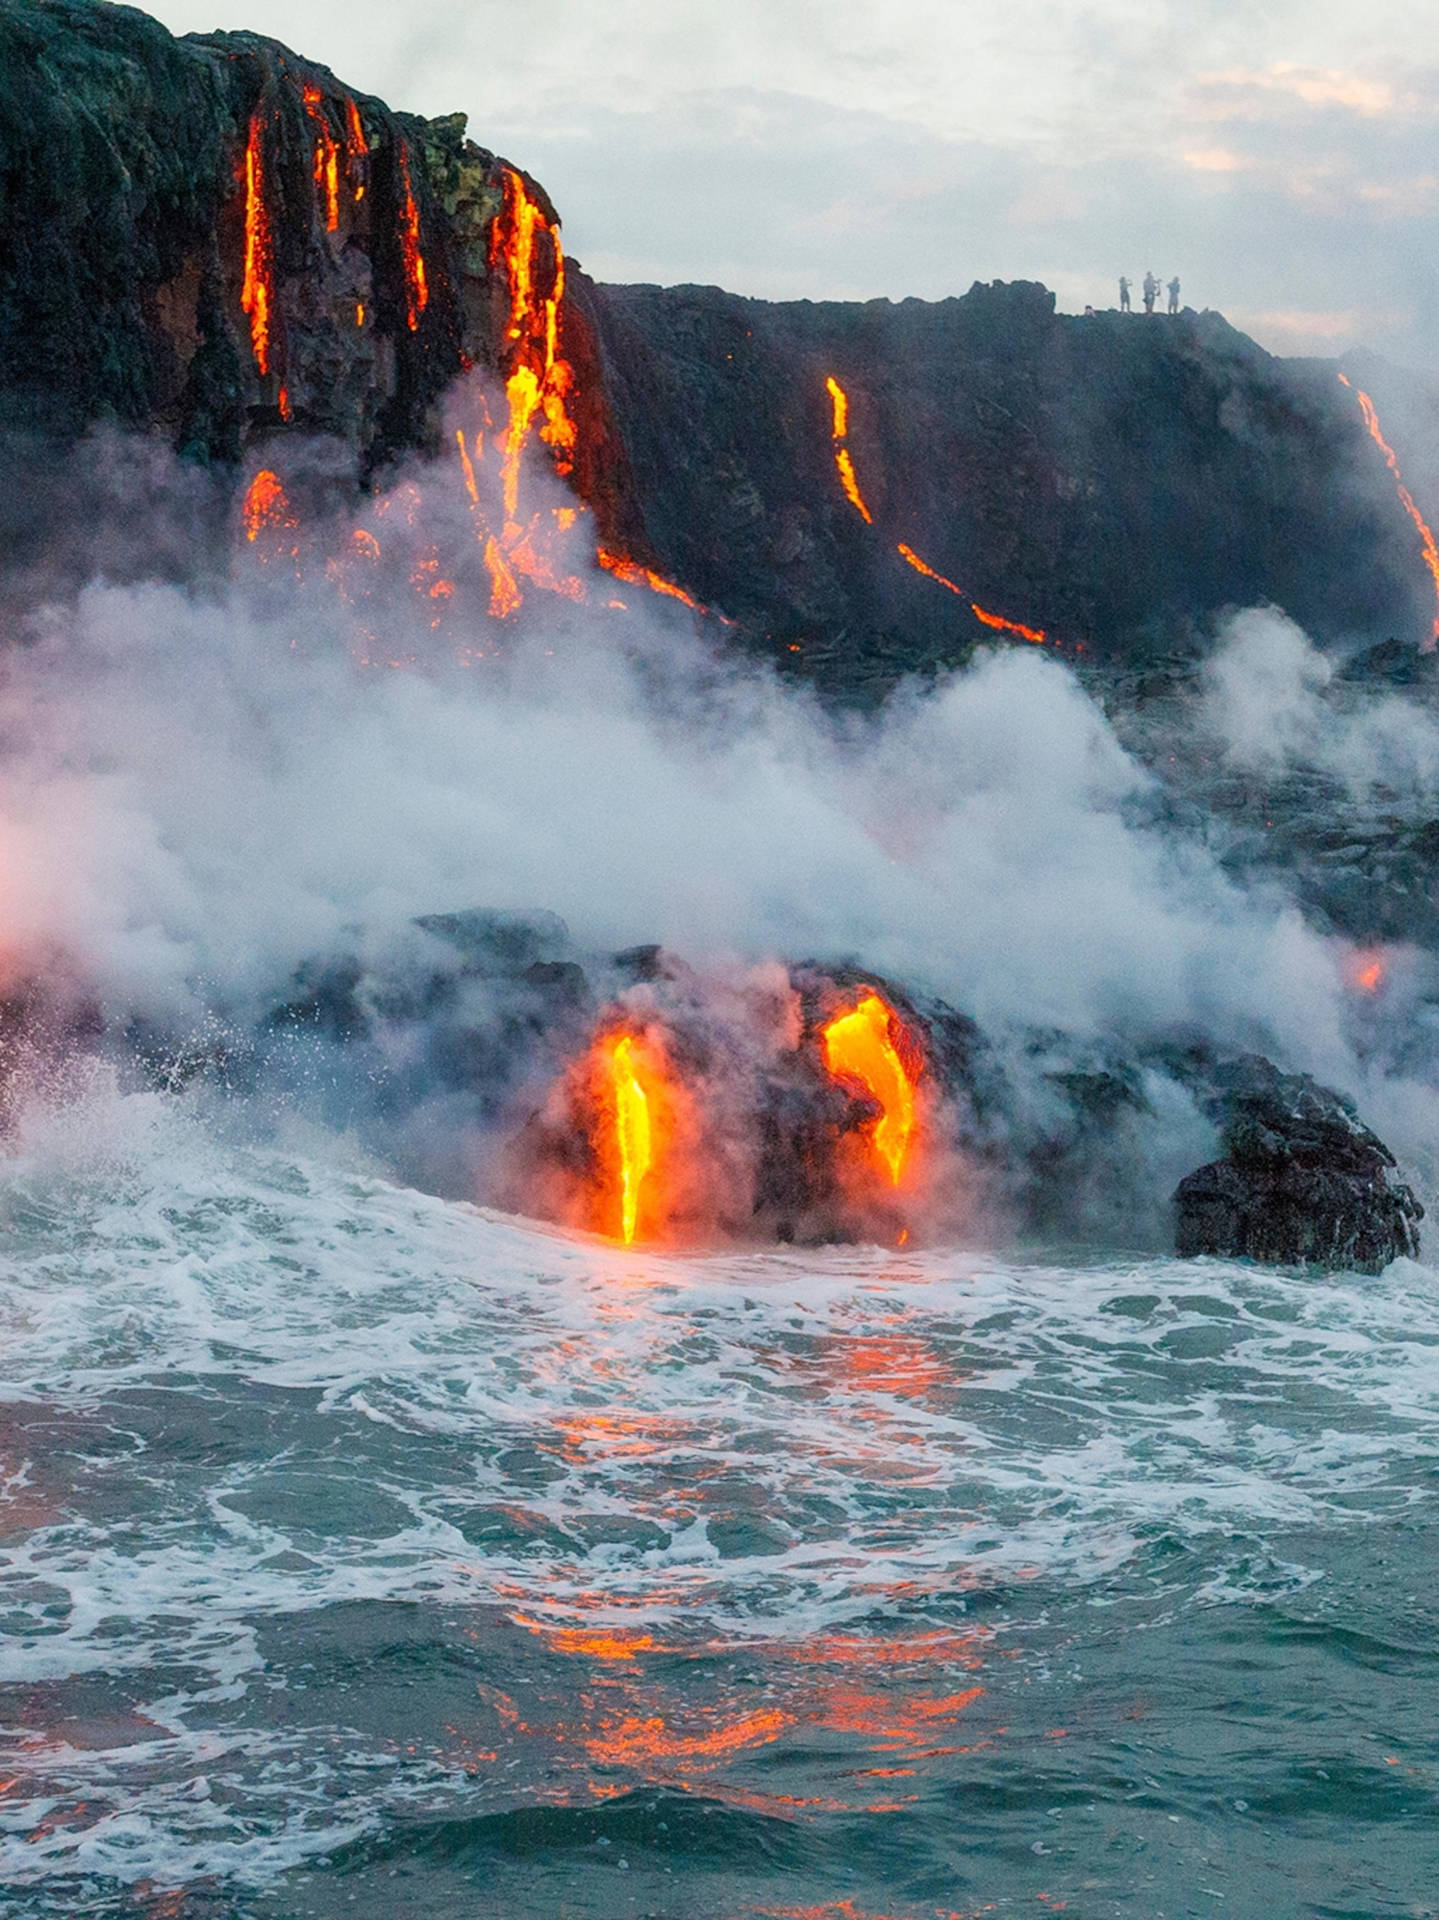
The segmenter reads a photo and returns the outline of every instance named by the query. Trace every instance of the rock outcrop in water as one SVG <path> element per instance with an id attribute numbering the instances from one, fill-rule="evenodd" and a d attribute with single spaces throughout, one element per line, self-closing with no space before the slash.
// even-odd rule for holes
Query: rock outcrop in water
<path id="1" fill-rule="evenodd" d="M 1359 1118 L 1350 1102 L 1306 1076 L 1281 1073 L 1267 1060 L 1253 1055 L 1212 1065 L 1204 1076 L 1206 1104 L 1221 1127 L 1226 1156 L 1189 1174 L 1175 1193 L 1177 1253 L 1250 1258 L 1272 1264 L 1307 1264 L 1377 1271 L 1397 1256 L 1416 1256 L 1422 1209 L 1409 1188 L 1389 1179 L 1396 1166 L 1393 1155 Z"/>
<path id="2" fill-rule="evenodd" d="M 1214 315 L 1062 317 L 1039 285 L 981 286 L 942 302 L 764 303 L 705 288 L 603 287 L 572 271 L 555 315 L 571 482 L 593 509 L 600 538 L 735 618 L 741 640 L 849 698 L 877 694 L 903 672 L 961 660 L 977 640 L 1029 631 L 1091 657 L 1200 637 L 1219 608 L 1266 600 L 1281 604 L 1321 640 L 1422 631 L 1433 593 L 1389 473 L 1332 366 L 1276 360 Z M 408 448 L 435 443 L 440 396 L 467 367 L 512 372 L 511 311 L 495 252 L 508 166 L 466 138 L 463 114 L 429 121 L 392 110 L 274 42 L 244 32 L 175 38 L 141 13 L 95 0 L 7 0 L 0 7 L 0 428 L 31 464 L 100 420 L 161 436 L 189 459 L 225 468 L 296 436 L 332 435 L 356 481 Z M 545 298 L 557 292 L 553 209 L 536 182 L 517 174 L 541 220 L 532 276 Z M 41 535 L 13 500 L 4 530 L 11 548 Z M 849 498 L 835 459 L 848 458 L 868 519 Z M 847 402 L 838 436 L 831 378 Z"/>
<path id="3" fill-rule="evenodd" d="M 716 978 L 655 945 L 606 956 L 579 952 L 554 914 L 476 912 L 429 916 L 417 924 L 433 940 L 396 973 L 342 958 L 301 971 L 292 994 L 240 1048 L 272 1073 L 277 1062 L 345 1058 L 362 1106 L 334 1117 L 365 1132 L 380 1117 L 434 1111 L 457 1141 L 477 1129 L 489 1138 L 485 1197 L 513 1209 L 607 1232 L 597 1108 L 608 1096 L 594 1078 L 595 1045 L 607 1034 L 630 1032 L 657 1045 L 678 1098 L 663 1126 L 667 1153 L 683 1161 L 658 1238 L 677 1244 L 892 1242 L 901 1227 L 932 1236 L 994 1233 L 1057 1244 L 1132 1245 L 1278 1264 L 1377 1271 L 1396 1256 L 1417 1254 L 1422 1206 L 1395 1177 L 1395 1159 L 1342 1095 L 1255 1055 L 1225 1055 L 1198 1041 L 1099 1050 L 1046 1030 L 992 1042 L 964 1012 L 854 964 L 811 961 Z M 909 1042 L 924 1144 L 915 1176 L 891 1192 L 882 1180 L 858 1191 L 846 1174 L 881 1109 L 861 1087 L 826 1070 L 822 1036 L 828 1022 L 872 993 L 880 996 Z M 1217 1143 L 1224 1156 L 1177 1177 Z"/>

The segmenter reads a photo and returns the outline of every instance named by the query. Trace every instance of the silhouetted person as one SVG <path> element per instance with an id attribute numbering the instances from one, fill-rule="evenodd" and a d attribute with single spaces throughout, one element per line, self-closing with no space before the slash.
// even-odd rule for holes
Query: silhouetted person
<path id="1" fill-rule="evenodd" d="M 1148 316 L 1153 314 L 1155 301 L 1161 284 L 1150 270 L 1146 272 L 1143 283 L 1144 310 Z"/>
<path id="2" fill-rule="evenodd" d="M 1119 280 L 1119 310 L 1124 313 L 1132 311 L 1131 304 L 1131 283 L 1127 277 L 1121 276 Z"/>
<path id="3" fill-rule="evenodd" d="M 1179 311 L 1180 281 L 1176 275 L 1168 282 L 1168 311 L 1170 315 L 1177 315 Z"/>

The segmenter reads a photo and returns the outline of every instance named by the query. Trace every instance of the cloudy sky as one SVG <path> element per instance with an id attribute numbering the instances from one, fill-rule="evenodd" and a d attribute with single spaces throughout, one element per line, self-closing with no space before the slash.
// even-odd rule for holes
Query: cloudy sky
<path id="1" fill-rule="evenodd" d="M 429 114 L 466 110 L 472 136 L 540 177 L 561 210 L 569 251 L 601 279 L 710 282 L 762 297 L 942 297 L 981 279 L 1041 278 L 1068 309 L 1114 304 L 1117 275 L 1180 274 L 1186 303 L 1217 307 L 1275 351 L 1335 353 L 1362 343 L 1407 363 L 1439 368 L 1439 12 L 1406 0 L 942 0 L 465 0 L 153 0 L 148 8 L 176 31 L 245 26 L 274 35 L 393 105 Z"/>

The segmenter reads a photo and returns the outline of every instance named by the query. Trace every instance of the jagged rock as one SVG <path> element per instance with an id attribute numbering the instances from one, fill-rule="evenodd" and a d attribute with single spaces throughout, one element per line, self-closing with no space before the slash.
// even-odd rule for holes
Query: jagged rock
<path id="1" fill-rule="evenodd" d="M 1196 1077 L 1204 1082 L 1203 1098 L 1221 1125 L 1227 1156 L 1190 1174 L 1175 1191 L 1176 1251 L 1186 1257 L 1200 1254 L 1376 1272 L 1395 1257 L 1417 1255 L 1422 1208 L 1408 1187 L 1389 1181 L 1395 1157 L 1359 1119 L 1349 1100 L 1303 1075 L 1286 1075 L 1257 1055 L 1226 1063 L 1198 1062 Z"/>

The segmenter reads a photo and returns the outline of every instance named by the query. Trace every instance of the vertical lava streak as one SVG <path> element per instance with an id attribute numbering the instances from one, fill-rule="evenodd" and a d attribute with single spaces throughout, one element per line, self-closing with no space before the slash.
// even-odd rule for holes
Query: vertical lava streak
<path id="1" fill-rule="evenodd" d="M 636 1072 L 633 1039 L 627 1035 L 615 1040 L 609 1050 L 609 1069 L 614 1102 L 615 1135 L 620 1193 L 620 1236 L 625 1244 L 632 1244 L 636 1235 L 640 1192 L 653 1160 L 653 1137 L 648 1096 Z"/>
<path id="2" fill-rule="evenodd" d="M 339 166 L 340 148 L 330 129 L 320 89 L 311 83 L 303 87 L 303 104 L 315 127 L 314 179 L 317 190 L 324 195 L 327 231 L 332 233 L 337 230 L 339 222 Z"/>
<path id="3" fill-rule="evenodd" d="M 244 168 L 245 190 L 245 248 L 241 307 L 249 318 L 253 352 L 257 368 L 263 375 L 270 371 L 270 343 L 273 306 L 273 237 L 267 205 L 262 121 L 258 107 L 250 118 Z"/>
<path id="4" fill-rule="evenodd" d="M 366 192 L 362 163 L 368 160 L 368 142 L 355 100 L 345 96 L 347 170 L 354 182 L 354 199 L 357 206 L 363 199 Z"/>
<path id="5" fill-rule="evenodd" d="M 491 231 L 491 263 L 505 271 L 510 307 L 506 339 L 512 366 L 505 386 L 510 419 L 504 441 L 503 484 L 505 517 L 510 523 L 517 519 L 520 461 L 537 414 L 542 419 L 538 437 L 551 448 L 557 473 L 569 474 L 578 432 L 567 407 L 574 373 L 559 351 L 559 316 L 565 288 L 565 260 L 557 225 L 552 225 L 516 170 L 504 169 L 504 202 Z"/>
<path id="6" fill-rule="evenodd" d="M 847 498 L 867 523 L 872 524 L 872 516 L 862 495 L 851 455 L 844 444 L 848 430 L 848 395 L 833 376 L 828 376 L 826 384 L 831 398 L 833 413 L 832 437 L 836 466 L 842 488 Z"/>
<path id="7" fill-rule="evenodd" d="M 1368 431 L 1383 453 L 1394 479 L 1400 501 L 1419 534 L 1424 561 L 1434 582 L 1437 600 L 1439 600 L 1439 552 L 1434 535 L 1421 515 L 1413 498 L 1403 481 L 1396 455 L 1382 433 L 1374 404 L 1366 392 L 1353 388 L 1345 375 L 1341 373 L 1337 376 L 1343 385 L 1355 392 Z M 1439 642 L 1439 615 L 1437 615 L 1424 651 L 1432 651 Z"/>
<path id="8" fill-rule="evenodd" d="M 826 1068 L 834 1078 L 857 1080 L 881 1107 L 880 1117 L 872 1124 L 871 1139 L 875 1153 L 893 1185 L 899 1186 L 911 1148 L 916 1124 L 915 1073 L 903 1054 L 913 1054 L 913 1044 L 894 1012 L 877 994 L 870 992 L 851 1010 L 835 1017 L 820 1032 Z"/>
<path id="9" fill-rule="evenodd" d="M 400 240 L 406 287 L 406 317 L 409 331 L 416 331 L 428 302 L 426 268 L 420 245 L 420 221 L 411 181 L 407 149 L 402 143 L 399 149 L 399 164 L 402 193 L 400 205 Z"/>

